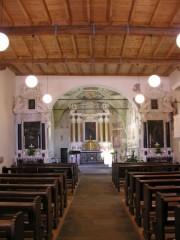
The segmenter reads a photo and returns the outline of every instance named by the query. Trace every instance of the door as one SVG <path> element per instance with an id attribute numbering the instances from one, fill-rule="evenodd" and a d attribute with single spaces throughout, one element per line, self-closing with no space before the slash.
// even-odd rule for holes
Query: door
<path id="1" fill-rule="evenodd" d="M 62 163 L 68 163 L 68 151 L 67 153 L 68 149 L 69 148 L 60 148 L 60 152 L 61 160 Z"/>

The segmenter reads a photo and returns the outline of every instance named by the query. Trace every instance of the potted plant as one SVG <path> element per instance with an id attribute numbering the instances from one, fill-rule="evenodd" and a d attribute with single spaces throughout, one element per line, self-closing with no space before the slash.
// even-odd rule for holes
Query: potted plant
<path id="1" fill-rule="evenodd" d="M 36 150 L 32 144 L 28 147 L 27 154 L 30 156 L 34 156 Z"/>

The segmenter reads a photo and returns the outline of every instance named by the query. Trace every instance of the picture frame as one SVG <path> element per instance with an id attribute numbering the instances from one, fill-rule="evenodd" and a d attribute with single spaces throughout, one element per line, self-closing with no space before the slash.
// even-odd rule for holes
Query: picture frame
<path id="1" fill-rule="evenodd" d="M 84 134 L 85 132 L 84 137 L 85 141 L 92 140 L 92 141 L 96 141 L 97 137 L 97 129 L 96 122 L 94 121 L 92 122 L 85 122 L 84 125 Z"/>
<path id="2" fill-rule="evenodd" d="M 35 99 L 29 99 L 28 102 L 28 109 L 35 109 Z"/>
<path id="3" fill-rule="evenodd" d="M 155 148 L 155 144 L 157 143 L 161 146 L 159 147 L 164 147 L 164 131 L 163 120 L 149 120 L 147 121 L 148 127 L 148 139 L 149 147 L 154 148 Z"/>

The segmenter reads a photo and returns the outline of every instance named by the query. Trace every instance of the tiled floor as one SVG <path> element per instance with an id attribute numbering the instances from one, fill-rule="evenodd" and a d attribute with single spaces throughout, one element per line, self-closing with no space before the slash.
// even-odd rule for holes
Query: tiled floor
<path id="1" fill-rule="evenodd" d="M 135 229 L 122 204 L 122 196 L 117 192 L 112 184 L 110 171 L 105 172 L 105 169 L 101 169 L 100 173 L 96 172 L 97 173 L 92 174 L 84 168 L 84 173 L 81 168 L 80 181 L 74 197 L 68 211 L 61 230 L 58 240 L 110 240 L 140 240 L 140 236 L 136 233 Z"/>

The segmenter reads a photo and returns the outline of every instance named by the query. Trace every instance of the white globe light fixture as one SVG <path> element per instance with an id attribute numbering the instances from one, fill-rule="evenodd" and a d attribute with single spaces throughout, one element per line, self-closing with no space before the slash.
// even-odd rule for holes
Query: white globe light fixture
<path id="1" fill-rule="evenodd" d="M 5 34 L 1 32 L 0 33 L 0 51 L 3 51 L 7 49 L 9 45 L 9 39 L 6 34 Z"/>
<path id="2" fill-rule="evenodd" d="M 180 48 L 180 35 L 179 33 L 176 39 L 176 43 L 179 48 Z"/>
<path id="3" fill-rule="evenodd" d="M 43 97 L 42 99 L 44 103 L 48 104 L 52 101 L 52 97 L 48 92 L 48 62 L 47 64 L 47 92 Z"/>
<path id="4" fill-rule="evenodd" d="M 52 96 L 51 95 L 47 93 L 47 94 L 44 95 L 43 98 L 44 103 L 48 104 L 49 103 L 52 101 Z"/>
<path id="5" fill-rule="evenodd" d="M 33 65 L 34 53 L 33 49 L 34 51 L 34 35 L 32 35 L 32 68 L 31 73 L 30 75 L 26 77 L 25 81 L 25 85 L 26 83 L 27 87 L 32 88 L 36 87 L 37 83 L 38 85 L 38 81 L 37 77 L 33 74 Z"/>
<path id="6" fill-rule="evenodd" d="M 160 77 L 157 75 L 151 75 L 148 80 L 149 85 L 152 87 L 158 87 L 160 85 L 161 81 Z"/>
<path id="7" fill-rule="evenodd" d="M 145 99 L 143 94 L 140 93 L 135 96 L 135 100 L 138 104 L 142 104 L 143 103 Z"/>
<path id="8" fill-rule="evenodd" d="M 26 77 L 25 82 L 28 87 L 33 88 L 38 84 L 38 80 L 36 76 L 32 75 L 30 75 Z"/>

